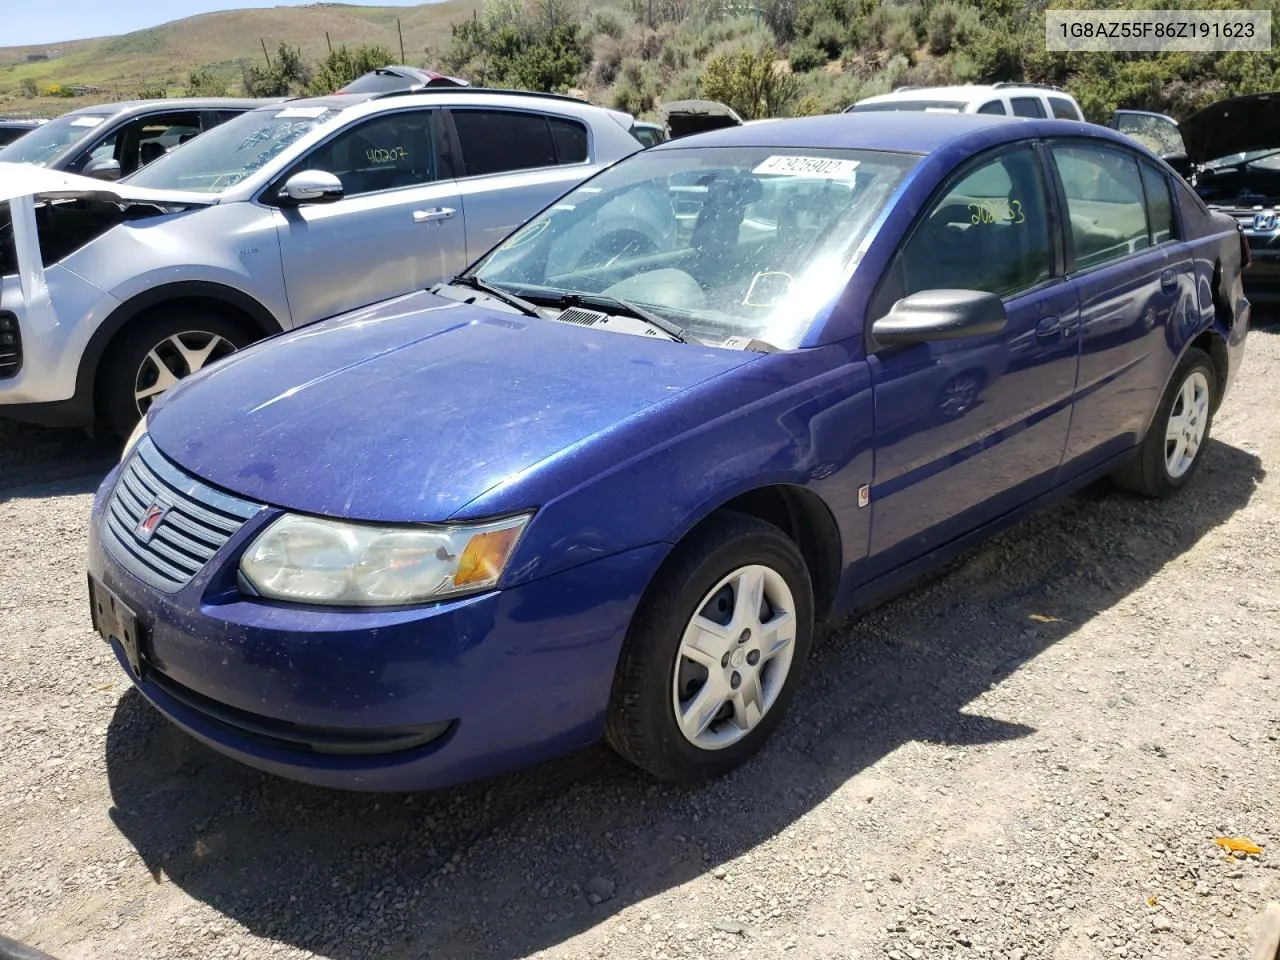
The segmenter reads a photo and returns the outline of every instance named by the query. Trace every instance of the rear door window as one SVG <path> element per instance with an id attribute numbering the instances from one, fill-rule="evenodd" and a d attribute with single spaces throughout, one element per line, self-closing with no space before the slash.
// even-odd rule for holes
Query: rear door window
<path id="1" fill-rule="evenodd" d="M 1046 114 L 1043 105 L 1038 97 L 1012 97 L 1010 102 L 1015 116 L 1030 118 L 1045 118 Z"/>
<path id="2" fill-rule="evenodd" d="M 1087 269 L 1128 256 L 1151 245 L 1147 219 L 1147 210 L 1138 163 L 1135 157 L 1117 150 L 1082 144 L 1054 144 L 1052 153 L 1066 196 L 1072 242 L 1077 270 Z"/>
<path id="3" fill-rule="evenodd" d="M 1008 115 L 1002 100 L 993 100 L 985 103 L 978 109 L 977 113 L 981 114 L 996 115 Z"/>
<path id="4" fill-rule="evenodd" d="M 475 176 L 554 166 L 557 162 L 557 144 L 545 114 L 507 110 L 465 109 L 458 108 L 451 111 L 461 150 L 466 176 Z M 561 139 L 568 141 L 562 130 Z M 566 142 L 566 152 L 571 145 Z"/>

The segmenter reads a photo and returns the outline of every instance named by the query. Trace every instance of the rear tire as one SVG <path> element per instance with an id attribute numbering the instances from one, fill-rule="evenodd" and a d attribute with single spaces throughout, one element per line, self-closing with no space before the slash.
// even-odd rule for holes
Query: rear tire
<path id="1" fill-rule="evenodd" d="M 633 618 L 614 678 L 606 728 L 606 741 L 626 759 L 663 780 L 690 783 L 718 776 L 742 763 L 759 749 L 781 720 L 800 683 L 813 632 L 813 593 L 807 569 L 796 544 L 775 526 L 747 515 L 728 513 L 712 517 L 691 541 L 681 544 L 656 577 Z"/>
<path id="2" fill-rule="evenodd" d="M 99 415 L 119 437 L 126 438 L 152 404 L 170 387 L 189 375 L 249 344 L 253 339 L 235 322 L 207 308 L 179 316 L 159 315 L 126 328 L 109 347 L 99 368 Z"/>
<path id="3" fill-rule="evenodd" d="M 1211 358 L 1201 350 L 1192 347 L 1185 355 L 1171 378 L 1137 456 L 1113 474 L 1114 481 L 1123 488 L 1147 497 L 1164 498 L 1178 491 L 1190 481 L 1201 461 L 1210 438 L 1213 414 L 1218 392 L 1217 374 Z"/>

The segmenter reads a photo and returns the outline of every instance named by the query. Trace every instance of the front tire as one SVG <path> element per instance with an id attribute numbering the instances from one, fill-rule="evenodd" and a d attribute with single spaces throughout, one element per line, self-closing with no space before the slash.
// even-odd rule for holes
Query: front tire
<path id="1" fill-rule="evenodd" d="M 252 340 L 240 326 L 215 312 L 204 310 L 181 316 L 159 316 L 126 329 L 105 354 L 100 370 L 99 413 L 115 434 L 126 439 L 140 419 L 161 395 L 180 380 L 247 345 Z"/>
<path id="2" fill-rule="evenodd" d="M 1192 348 L 1185 355 L 1172 377 L 1137 456 L 1113 475 L 1117 484 L 1130 491 L 1153 498 L 1169 497 L 1190 482 L 1202 459 L 1209 440 L 1218 388 L 1216 371 L 1210 357 L 1202 351 Z"/>
<path id="3" fill-rule="evenodd" d="M 728 513 L 713 517 L 690 541 L 681 545 L 660 571 L 634 616 L 615 674 L 606 729 L 606 740 L 621 756 L 663 780 L 690 783 L 721 775 L 754 755 L 781 720 L 800 683 L 813 634 L 813 595 L 807 568 L 795 543 L 774 525 L 742 514 Z"/>

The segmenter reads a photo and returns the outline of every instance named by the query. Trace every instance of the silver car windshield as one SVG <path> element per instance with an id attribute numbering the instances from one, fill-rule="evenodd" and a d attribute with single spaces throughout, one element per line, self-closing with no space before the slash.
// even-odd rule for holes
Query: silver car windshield
<path id="1" fill-rule="evenodd" d="M 61 117 L 41 125 L 0 150 L 0 162 L 21 163 L 30 163 L 43 166 L 53 160 L 69 147 L 85 137 L 109 118 L 110 114 L 75 114 Z"/>
<path id="2" fill-rule="evenodd" d="M 576 188 L 481 260 L 472 272 L 487 283 L 533 301 L 594 294 L 620 298 L 667 319 L 709 342 L 742 335 L 786 349 L 798 345 L 817 311 L 844 283 L 855 252 L 907 171 L 919 160 L 917 156 L 884 152 L 800 148 L 728 147 L 654 150 L 635 155 Z"/>
<path id="3" fill-rule="evenodd" d="M 340 112 L 323 106 L 286 106 L 269 110 L 256 110 L 241 114 L 201 135 L 179 149 L 162 156 L 127 179 L 130 184 L 140 187 L 214 193 L 230 188 L 258 171 L 289 146 Z"/>

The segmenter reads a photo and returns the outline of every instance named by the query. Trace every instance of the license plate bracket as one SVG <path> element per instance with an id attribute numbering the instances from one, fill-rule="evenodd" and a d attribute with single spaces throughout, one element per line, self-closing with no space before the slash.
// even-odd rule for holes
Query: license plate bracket
<path id="1" fill-rule="evenodd" d="M 108 643 L 115 641 L 120 645 L 130 669 L 137 679 L 142 679 L 144 665 L 141 649 L 141 639 L 137 616 L 114 592 L 90 575 L 88 579 L 92 622 L 99 635 Z"/>

